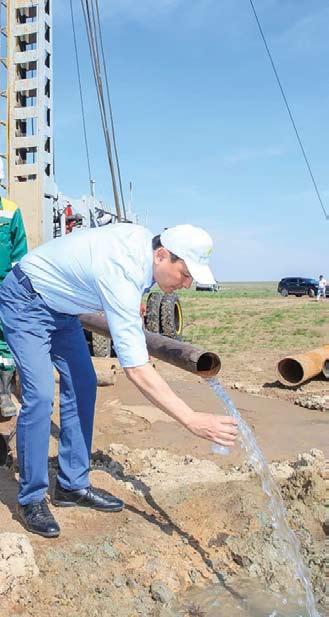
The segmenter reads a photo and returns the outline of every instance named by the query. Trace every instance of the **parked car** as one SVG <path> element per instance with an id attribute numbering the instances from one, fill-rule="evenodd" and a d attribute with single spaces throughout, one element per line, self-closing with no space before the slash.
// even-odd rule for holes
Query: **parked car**
<path id="1" fill-rule="evenodd" d="M 208 285 L 204 284 L 196 283 L 196 288 L 195 286 L 196 291 L 205 291 L 218 292 L 219 290 L 219 283 L 211 284 Z"/>
<path id="2" fill-rule="evenodd" d="M 308 295 L 309 297 L 313 297 L 317 294 L 318 288 L 318 280 L 312 278 L 300 277 L 289 277 L 281 279 L 278 285 L 278 291 L 282 296 L 286 297 L 289 295 L 294 295 L 300 297 L 304 295 Z M 329 296 L 329 286 L 327 286 L 326 291 L 326 295 Z"/>

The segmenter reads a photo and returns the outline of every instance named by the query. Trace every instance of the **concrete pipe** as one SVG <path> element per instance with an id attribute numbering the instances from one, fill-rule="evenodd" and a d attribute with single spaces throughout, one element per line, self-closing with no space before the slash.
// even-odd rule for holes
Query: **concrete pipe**
<path id="1" fill-rule="evenodd" d="M 220 358 L 215 353 L 206 351 L 184 342 L 147 331 L 145 333 L 147 347 L 150 354 L 158 359 L 188 371 L 206 378 L 216 375 L 219 371 L 221 367 Z M 88 314 L 80 315 L 80 320 L 84 329 L 97 333 L 107 338 L 111 337 L 106 318 L 103 313 Z"/>
<path id="2" fill-rule="evenodd" d="M 323 370 L 324 364 L 329 358 L 329 345 L 324 345 L 324 346 L 305 353 L 287 357 L 281 360 L 278 364 L 278 370 L 282 383 L 289 385 L 298 385 L 320 374 Z"/>

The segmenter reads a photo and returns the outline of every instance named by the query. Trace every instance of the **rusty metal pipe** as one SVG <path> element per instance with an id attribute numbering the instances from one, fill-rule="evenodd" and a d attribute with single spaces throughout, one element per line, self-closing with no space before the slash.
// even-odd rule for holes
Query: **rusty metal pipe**
<path id="1" fill-rule="evenodd" d="M 215 353 L 204 350 L 191 344 L 146 331 L 145 331 L 147 347 L 150 355 L 177 367 L 206 378 L 216 375 L 219 371 L 221 367 L 220 359 Z"/>
<path id="2" fill-rule="evenodd" d="M 300 354 L 293 356 L 289 356 L 279 361 L 278 366 L 278 371 L 283 383 L 290 385 L 298 385 L 320 374 L 323 370 L 324 364 L 329 357 L 329 344 L 302 354 Z"/>
<path id="3" fill-rule="evenodd" d="M 219 371 L 221 367 L 220 359 L 216 353 L 203 350 L 190 344 L 166 337 L 158 334 L 145 331 L 146 342 L 149 353 L 158 359 L 190 372 L 206 378 L 216 375 Z M 80 320 L 84 329 L 97 333 L 107 338 L 111 338 L 107 321 L 104 313 L 94 313 L 88 314 L 80 315 Z"/>

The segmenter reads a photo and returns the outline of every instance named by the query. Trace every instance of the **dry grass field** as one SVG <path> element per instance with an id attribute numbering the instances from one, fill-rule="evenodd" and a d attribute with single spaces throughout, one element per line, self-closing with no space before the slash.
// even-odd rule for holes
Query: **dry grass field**
<path id="1" fill-rule="evenodd" d="M 272 349 L 284 354 L 289 349 L 293 352 L 315 347 L 329 341 L 329 300 L 317 302 L 307 297 L 299 298 L 292 296 L 284 298 L 277 294 L 275 283 L 225 283 L 218 293 L 189 291 L 181 294 L 185 324 L 184 333 L 185 340 L 212 348 L 228 355 L 253 349 L 254 351 Z"/>

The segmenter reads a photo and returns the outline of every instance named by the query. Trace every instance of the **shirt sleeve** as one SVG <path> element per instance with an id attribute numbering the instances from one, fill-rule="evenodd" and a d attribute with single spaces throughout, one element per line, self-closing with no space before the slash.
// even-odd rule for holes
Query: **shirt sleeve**
<path id="1" fill-rule="evenodd" d="M 96 285 L 108 323 L 115 350 L 121 366 L 125 368 L 145 365 L 149 359 L 143 327 L 142 319 L 140 315 L 140 306 L 142 294 L 138 279 L 136 280 L 132 274 L 125 271 L 121 265 L 116 263 L 111 263 L 108 268 L 96 281 Z"/>
<path id="2" fill-rule="evenodd" d="M 11 261 L 13 265 L 21 259 L 27 252 L 27 246 L 26 235 L 22 215 L 20 209 L 17 208 L 11 221 Z"/>

